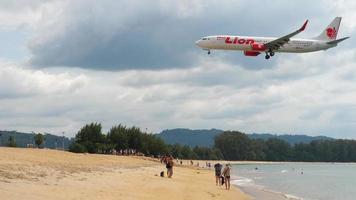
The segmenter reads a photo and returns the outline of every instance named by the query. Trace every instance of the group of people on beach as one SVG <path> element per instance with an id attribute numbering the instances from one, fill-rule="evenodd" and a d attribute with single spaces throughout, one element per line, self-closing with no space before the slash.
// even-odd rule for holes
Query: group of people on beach
<path id="1" fill-rule="evenodd" d="M 143 153 L 139 152 L 135 149 L 124 149 L 116 150 L 114 149 L 110 152 L 114 155 L 125 156 L 146 156 Z"/>
<path id="2" fill-rule="evenodd" d="M 230 189 L 230 183 L 231 165 L 227 163 L 223 169 L 223 165 L 219 163 L 217 163 L 214 165 L 216 181 L 216 185 L 220 185 L 221 186 L 225 184 L 226 191 Z M 165 155 L 159 158 L 161 163 L 166 165 L 167 173 L 167 177 L 172 179 L 173 173 L 174 159 L 172 155 Z M 209 168 L 211 167 L 211 164 L 206 162 L 206 167 Z M 178 163 L 182 164 L 182 161 L 179 161 L 178 157 L 177 159 L 177 163 L 180 164 Z M 164 172 L 162 171 L 160 176 L 163 177 L 164 177 Z M 190 164 L 193 165 L 193 161 L 191 159 Z M 198 167 L 200 166 L 198 165 L 197 165 Z"/>
<path id="3" fill-rule="evenodd" d="M 228 191 L 230 188 L 230 181 L 231 165 L 227 163 L 223 169 L 223 165 L 219 163 L 216 163 L 214 166 L 215 171 L 216 185 L 224 185 L 225 183 L 225 187 Z"/>

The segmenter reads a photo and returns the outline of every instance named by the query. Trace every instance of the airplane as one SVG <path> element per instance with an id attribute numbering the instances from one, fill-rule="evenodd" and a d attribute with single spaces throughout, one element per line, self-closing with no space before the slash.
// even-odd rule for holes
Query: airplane
<path id="1" fill-rule="evenodd" d="M 345 37 L 340 39 L 336 39 L 341 21 L 341 17 L 336 17 L 325 29 L 320 35 L 314 38 L 308 39 L 303 39 L 291 38 L 294 36 L 305 30 L 308 20 L 306 20 L 302 27 L 295 31 L 280 38 L 270 37 L 239 36 L 227 35 L 222 35 L 206 36 L 195 42 L 197 46 L 203 49 L 208 51 L 208 54 L 210 54 L 212 49 L 221 50 L 237 50 L 244 51 L 244 56 L 257 56 L 262 53 L 266 53 L 265 58 L 266 60 L 275 55 L 275 52 L 302 53 L 324 50 L 335 47 L 341 42 L 349 38 L 350 37 Z"/>

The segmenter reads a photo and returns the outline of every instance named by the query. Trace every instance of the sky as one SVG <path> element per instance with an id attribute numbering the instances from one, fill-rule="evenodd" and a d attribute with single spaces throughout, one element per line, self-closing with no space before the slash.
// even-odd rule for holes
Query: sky
<path id="1" fill-rule="evenodd" d="M 356 49 L 355 44 L 356 22 L 356 2 L 351 0 L 292 1 L 242 0 L 158 0 L 154 1 L 132 0 L 78 0 L 74 1 L 68 0 L 0 0 L 0 130 L 14 130 L 28 132 L 45 132 L 59 135 L 63 132 L 72 138 L 86 123 L 100 122 L 105 132 L 115 125 L 136 126 L 153 133 L 172 128 L 210 129 L 237 130 L 248 133 L 255 133 L 325 135 L 330 137 L 356 139 Z M 245 57 L 242 52 L 214 51 L 210 55 L 195 46 L 195 41 L 203 36 L 222 34 L 264 36 L 283 36 L 299 28 L 305 20 L 310 19 L 307 29 L 296 37 L 309 38 L 319 35 L 335 16 L 343 17 L 338 37 L 352 36 L 348 40 L 329 50 L 305 54 L 278 54 L 270 60 L 265 60 L 264 56 L 254 57 Z"/>

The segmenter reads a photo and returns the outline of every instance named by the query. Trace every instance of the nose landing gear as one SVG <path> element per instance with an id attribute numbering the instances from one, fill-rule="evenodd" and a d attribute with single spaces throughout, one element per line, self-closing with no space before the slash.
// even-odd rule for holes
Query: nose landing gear
<path id="1" fill-rule="evenodd" d="M 202 49 L 208 52 L 207 53 L 209 56 L 211 53 L 210 49 Z"/>

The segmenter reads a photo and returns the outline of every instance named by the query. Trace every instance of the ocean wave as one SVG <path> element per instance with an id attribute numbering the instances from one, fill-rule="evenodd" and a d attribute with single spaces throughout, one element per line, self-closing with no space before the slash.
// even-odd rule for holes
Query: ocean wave
<path id="1" fill-rule="evenodd" d="M 273 191 L 275 190 L 265 189 L 266 188 L 262 189 L 264 192 L 272 193 L 275 194 L 280 195 L 289 200 L 304 200 L 303 198 L 295 196 L 295 195 L 283 193 L 284 192 Z"/>
<path id="2" fill-rule="evenodd" d="M 243 177 L 238 177 L 234 178 L 232 181 L 231 180 L 232 184 L 239 186 L 250 186 L 255 185 L 252 179 L 247 178 Z"/>
<path id="3" fill-rule="evenodd" d="M 297 197 L 293 195 L 289 194 L 283 194 L 287 199 L 294 200 L 303 200 L 303 198 Z"/>
<path id="4" fill-rule="evenodd" d="M 296 195 L 281 193 L 283 192 L 274 191 L 269 189 L 264 186 L 260 185 L 257 185 L 252 179 L 244 177 L 240 177 L 234 176 L 236 177 L 231 177 L 233 178 L 231 182 L 231 184 L 235 185 L 242 188 L 253 188 L 253 189 L 262 191 L 267 193 L 271 193 L 285 198 L 285 199 L 292 200 L 304 200 L 303 198 L 295 196 Z M 257 178 L 261 178 L 259 177 L 254 177 Z M 252 194 L 251 194 L 252 196 L 254 195 Z"/>

